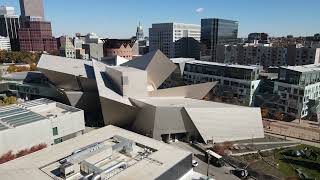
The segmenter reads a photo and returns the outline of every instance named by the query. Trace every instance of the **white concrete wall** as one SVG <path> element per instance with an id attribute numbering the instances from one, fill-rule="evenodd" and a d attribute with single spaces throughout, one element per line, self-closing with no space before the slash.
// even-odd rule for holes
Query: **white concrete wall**
<path id="1" fill-rule="evenodd" d="M 38 144 L 45 143 L 49 146 L 54 143 L 54 139 L 61 138 L 65 136 L 83 131 L 85 128 L 84 114 L 82 110 L 77 112 L 69 112 L 65 114 L 61 114 L 60 116 L 54 117 L 51 119 L 46 119 L 35 122 L 18 127 L 1 131 L 0 132 L 0 156 L 5 153 L 11 150 L 14 152 L 28 148 Z M 53 136 L 53 130 L 54 126 L 58 128 L 58 135 Z M 56 103 L 50 103 L 54 105 Z"/>
<path id="2" fill-rule="evenodd" d="M 11 150 L 15 153 L 19 151 L 42 143 L 47 143 L 45 144 L 50 145 L 53 143 L 52 134 L 52 130 L 50 120 L 46 119 L 47 120 L 42 120 L 11 129 L 0 131 L 0 156 L 7 152 Z"/>
<path id="3" fill-rule="evenodd" d="M 79 112 L 68 113 L 58 116 L 55 118 L 51 119 L 51 131 L 52 133 L 52 128 L 57 127 L 58 129 L 58 135 L 54 136 L 52 136 L 52 140 L 66 136 L 80 131 L 83 131 L 85 128 L 84 114 L 83 111 L 77 111 Z"/>
<path id="4" fill-rule="evenodd" d="M 123 84 L 123 95 L 130 97 L 146 97 L 147 95 L 147 72 L 145 71 L 134 71 L 132 72 L 127 72 L 123 74 L 123 78 L 127 78 L 128 81 L 126 82 L 129 84 Z"/>
<path id="5" fill-rule="evenodd" d="M 264 134 L 261 113 L 260 108 L 234 107 L 236 108 L 187 108 L 186 110 L 198 130 L 205 141 L 214 139 L 212 140 L 215 142 L 234 141 L 238 140 L 242 140 L 256 138 L 263 138 Z"/>
<path id="6" fill-rule="evenodd" d="M 120 71 L 113 68 L 107 67 L 106 66 L 106 70 L 105 72 L 109 78 L 113 81 L 113 86 L 114 84 L 116 89 L 121 91 L 119 93 L 123 94 L 122 83 L 122 74 L 124 74 Z"/>

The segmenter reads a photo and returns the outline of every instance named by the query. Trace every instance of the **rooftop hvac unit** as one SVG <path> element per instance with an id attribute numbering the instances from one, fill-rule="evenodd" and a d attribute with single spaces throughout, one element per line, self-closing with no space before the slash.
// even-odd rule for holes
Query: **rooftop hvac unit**
<path id="1" fill-rule="evenodd" d="M 66 178 L 72 175 L 72 173 L 73 175 L 75 171 L 74 167 L 74 164 L 70 163 L 71 162 L 67 162 L 61 165 L 60 166 L 60 173 L 62 177 Z"/>

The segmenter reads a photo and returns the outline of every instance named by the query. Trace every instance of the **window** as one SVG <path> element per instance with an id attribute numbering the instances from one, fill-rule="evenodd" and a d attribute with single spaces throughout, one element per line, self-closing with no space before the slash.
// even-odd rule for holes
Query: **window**
<path id="1" fill-rule="evenodd" d="M 54 139 L 54 144 L 57 144 L 62 142 L 62 139 L 60 138 L 56 139 Z"/>
<path id="2" fill-rule="evenodd" d="M 53 132 L 53 136 L 59 135 L 58 134 L 58 129 L 59 128 L 56 127 L 52 128 Z"/>

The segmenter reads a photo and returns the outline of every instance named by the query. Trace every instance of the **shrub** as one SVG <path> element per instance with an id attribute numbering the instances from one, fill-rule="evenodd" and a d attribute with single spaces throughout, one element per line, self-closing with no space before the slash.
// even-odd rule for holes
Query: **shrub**
<path id="1" fill-rule="evenodd" d="M 10 151 L 4 154 L 0 157 L 0 164 L 13 160 L 13 159 L 21 157 L 32 153 L 38 151 L 47 147 L 47 144 L 43 143 L 41 143 L 41 144 L 33 146 L 29 149 L 24 149 L 19 151 L 18 153 L 14 154 Z"/>
<path id="2" fill-rule="evenodd" d="M 13 151 L 10 151 L 6 153 L 0 157 L 0 164 L 10 161 L 14 159 L 15 159 L 15 155 L 11 152 Z"/>
<path id="3" fill-rule="evenodd" d="M 25 150 L 21 150 L 16 154 L 16 158 L 18 158 L 24 156 L 28 154 L 30 154 L 30 153 L 29 149 L 23 149 Z"/>

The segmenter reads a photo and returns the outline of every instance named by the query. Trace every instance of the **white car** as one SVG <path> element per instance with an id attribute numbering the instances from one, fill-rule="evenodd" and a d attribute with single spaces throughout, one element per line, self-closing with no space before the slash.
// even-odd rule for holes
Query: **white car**
<path id="1" fill-rule="evenodd" d="M 192 160 L 192 165 L 193 167 L 197 167 L 198 166 L 198 162 L 196 160 Z"/>

